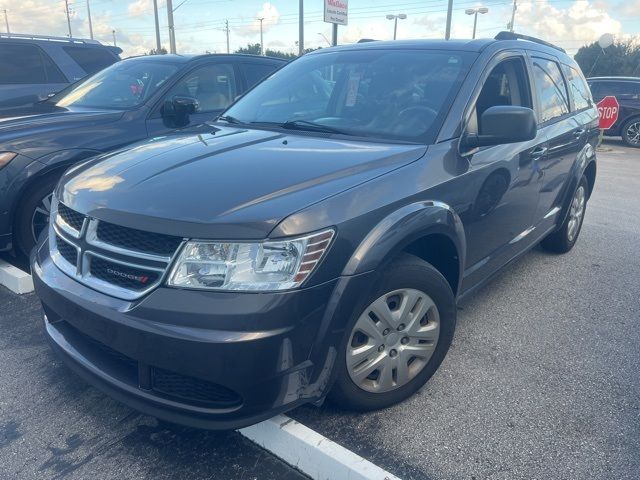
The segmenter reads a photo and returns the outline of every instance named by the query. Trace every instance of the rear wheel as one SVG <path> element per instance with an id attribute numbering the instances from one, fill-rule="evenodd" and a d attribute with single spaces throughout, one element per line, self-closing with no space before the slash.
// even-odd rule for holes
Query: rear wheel
<path id="1" fill-rule="evenodd" d="M 454 333 L 456 317 L 455 298 L 447 281 L 434 267 L 415 256 L 403 254 L 385 271 L 381 285 L 372 292 L 365 308 L 349 327 L 337 361 L 338 377 L 328 397 L 338 406 L 363 411 L 383 408 L 404 400 L 417 391 L 434 373 L 446 355 Z"/>
<path id="2" fill-rule="evenodd" d="M 16 214 L 16 222 L 15 241 L 17 250 L 27 256 L 36 244 L 36 240 L 40 235 L 48 226 L 53 191 L 59 179 L 58 175 L 51 175 L 44 178 L 32 187 L 23 197 L 20 201 L 20 206 Z"/>
<path id="3" fill-rule="evenodd" d="M 625 144 L 632 147 L 640 148 L 640 117 L 636 117 L 629 120 L 623 125 L 621 133 L 622 133 L 622 138 Z"/>
<path id="4" fill-rule="evenodd" d="M 557 253 L 565 253 L 571 250 L 575 244 L 580 233 L 586 209 L 588 193 L 588 183 L 586 177 L 582 176 L 581 180 L 574 192 L 569 209 L 569 211 L 563 223 L 558 230 L 552 233 L 542 240 L 541 244 L 546 250 Z"/>

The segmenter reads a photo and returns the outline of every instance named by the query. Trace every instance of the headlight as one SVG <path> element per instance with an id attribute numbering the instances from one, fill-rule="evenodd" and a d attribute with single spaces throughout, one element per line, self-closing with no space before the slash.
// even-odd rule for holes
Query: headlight
<path id="1" fill-rule="evenodd" d="M 334 234 L 334 230 L 328 230 L 307 236 L 277 241 L 267 241 L 256 243 L 236 243 L 201 241 L 190 241 L 186 243 L 180 255 L 176 260 L 167 282 L 169 286 L 202 289 L 244 291 L 275 291 L 296 288 L 307 278 L 318 264 L 329 246 Z"/>
<path id="2" fill-rule="evenodd" d="M 6 165 L 17 156 L 17 153 L 11 152 L 0 152 L 0 169 L 2 168 Z"/>

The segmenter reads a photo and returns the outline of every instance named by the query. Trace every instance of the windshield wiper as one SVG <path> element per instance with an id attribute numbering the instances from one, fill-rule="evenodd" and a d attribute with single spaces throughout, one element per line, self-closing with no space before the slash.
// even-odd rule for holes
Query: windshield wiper
<path id="1" fill-rule="evenodd" d="M 346 134 L 342 130 L 329 126 L 305 120 L 289 120 L 280 125 L 282 128 L 289 129 L 305 130 L 323 132 L 327 133 L 342 134 Z"/>
<path id="2" fill-rule="evenodd" d="M 228 115 L 221 115 L 216 118 L 216 120 L 221 120 L 231 124 L 241 124 L 244 122 L 242 122 L 238 119 L 232 116 Z"/>

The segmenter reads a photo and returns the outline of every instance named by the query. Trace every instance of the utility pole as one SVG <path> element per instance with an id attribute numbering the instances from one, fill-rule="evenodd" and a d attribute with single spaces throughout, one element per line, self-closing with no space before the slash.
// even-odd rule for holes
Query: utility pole
<path id="1" fill-rule="evenodd" d="M 263 36 L 263 23 L 264 17 L 256 19 L 260 21 L 260 55 L 264 56 L 265 52 L 264 53 Z"/>
<path id="2" fill-rule="evenodd" d="M 225 25 L 224 30 L 226 34 L 226 46 L 227 54 L 231 53 L 230 52 L 229 39 L 230 28 L 229 30 L 229 24 L 228 20 L 225 20 Z"/>
<path id="3" fill-rule="evenodd" d="M 7 9 L 5 9 L 3 10 L 4 14 L 6 27 L 6 33 L 9 34 L 10 34 L 10 30 L 9 26 L 8 17 Z"/>
<path id="4" fill-rule="evenodd" d="M 115 47 L 117 47 L 116 35 L 116 31 L 114 28 L 112 31 L 113 39 L 114 48 Z"/>
<path id="5" fill-rule="evenodd" d="M 65 8 L 68 26 L 68 35 L 70 39 L 72 37 L 72 33 L 70 20 L 70 16 L 68 0 L 65 0 Z"/>
<path id="6" fill-rule="evenodd" d="M 167 0 L 166 4 L 167 8 L 168 20 L 169 35 L 170 45 L 170 53 L 175 54 L 176 52 L 175 33 L 175 29 L 173 15 L 173 7 L 172 0 Z"/>
<path id="7" fill-rule="evenodd" d="M 336 46 L 337 45 L 338 31 L 338 24 L 334 23 L 332 25 L 332 43 L 331 41 L 332 46 Z"/>
<path id="8" fill-rule="evenodd" d="M 513 0 L 513 5 L 511 21 L 509 24 L 509 31 L 512 32 L 514 31 L 514 26 L 515 16 L 517 8 L 517 0 Z"/>
<path id="9" fill-rule="evenodd" d="M 304 53 L 304 11 L 303 0 L 299 0 L 299 39 L 298 43 L 299 51 L 299 56 L 302 56 Z"/>
<path id="10" fill-rule="evenodd" d="M 451 30 L 452 13 L 453 7 L 453 0 L 448 0 L 447 15 L 446 21 L 445 40 L 450 40 Z"/>
<path id="11" fill-rule="evenodd" d="M 87 11 L 89 26 L 90 37 L 92 40 L 94 39 L 93 32 L 91 15 L 90 4 L 90 0 L 86 0 Z"/>
<path id="12" fill-rule="evenodd" d="M 157 0 L 153 0 L 154 14 L 155 25 L 156 47 L 156 53 L 159 54 L 161 49 L 160 31 L 158 11 Z"/>

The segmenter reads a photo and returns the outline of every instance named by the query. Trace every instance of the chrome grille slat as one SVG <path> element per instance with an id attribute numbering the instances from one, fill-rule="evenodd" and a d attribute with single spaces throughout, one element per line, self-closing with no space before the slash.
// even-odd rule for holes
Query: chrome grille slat
<path id="1" fill-rule="evenodd" d="M 173 237 L 149 233 L 153 238 L 146 243 L 142 240 L 141 244 L 152 245 L 175 245 L 174 251 L 166 255 L 115 245 L 99 238 L 98 230 L 103 223 L 114 227 L 112 230 L 125 235 L 132 230 L 85 216 L 63 205 L 54 198 L 52 205 L 52 221 L 50 225 L 49 242 L 52 259 L 63 272 L 89 287 L 112 296 L 126 300 L 138 299 L 161 284 L 173 260 L 184 240 Z M 135 247 L 137 239 L 144 240 L 145 231 L 136 230 L 132 240 L 125 237 L 121 242 Z M 78 253 L 76 263 L 71 262 L 70 248 L 75 248 Z M 161 243 L 169 238 L 173 243 Z"/>

